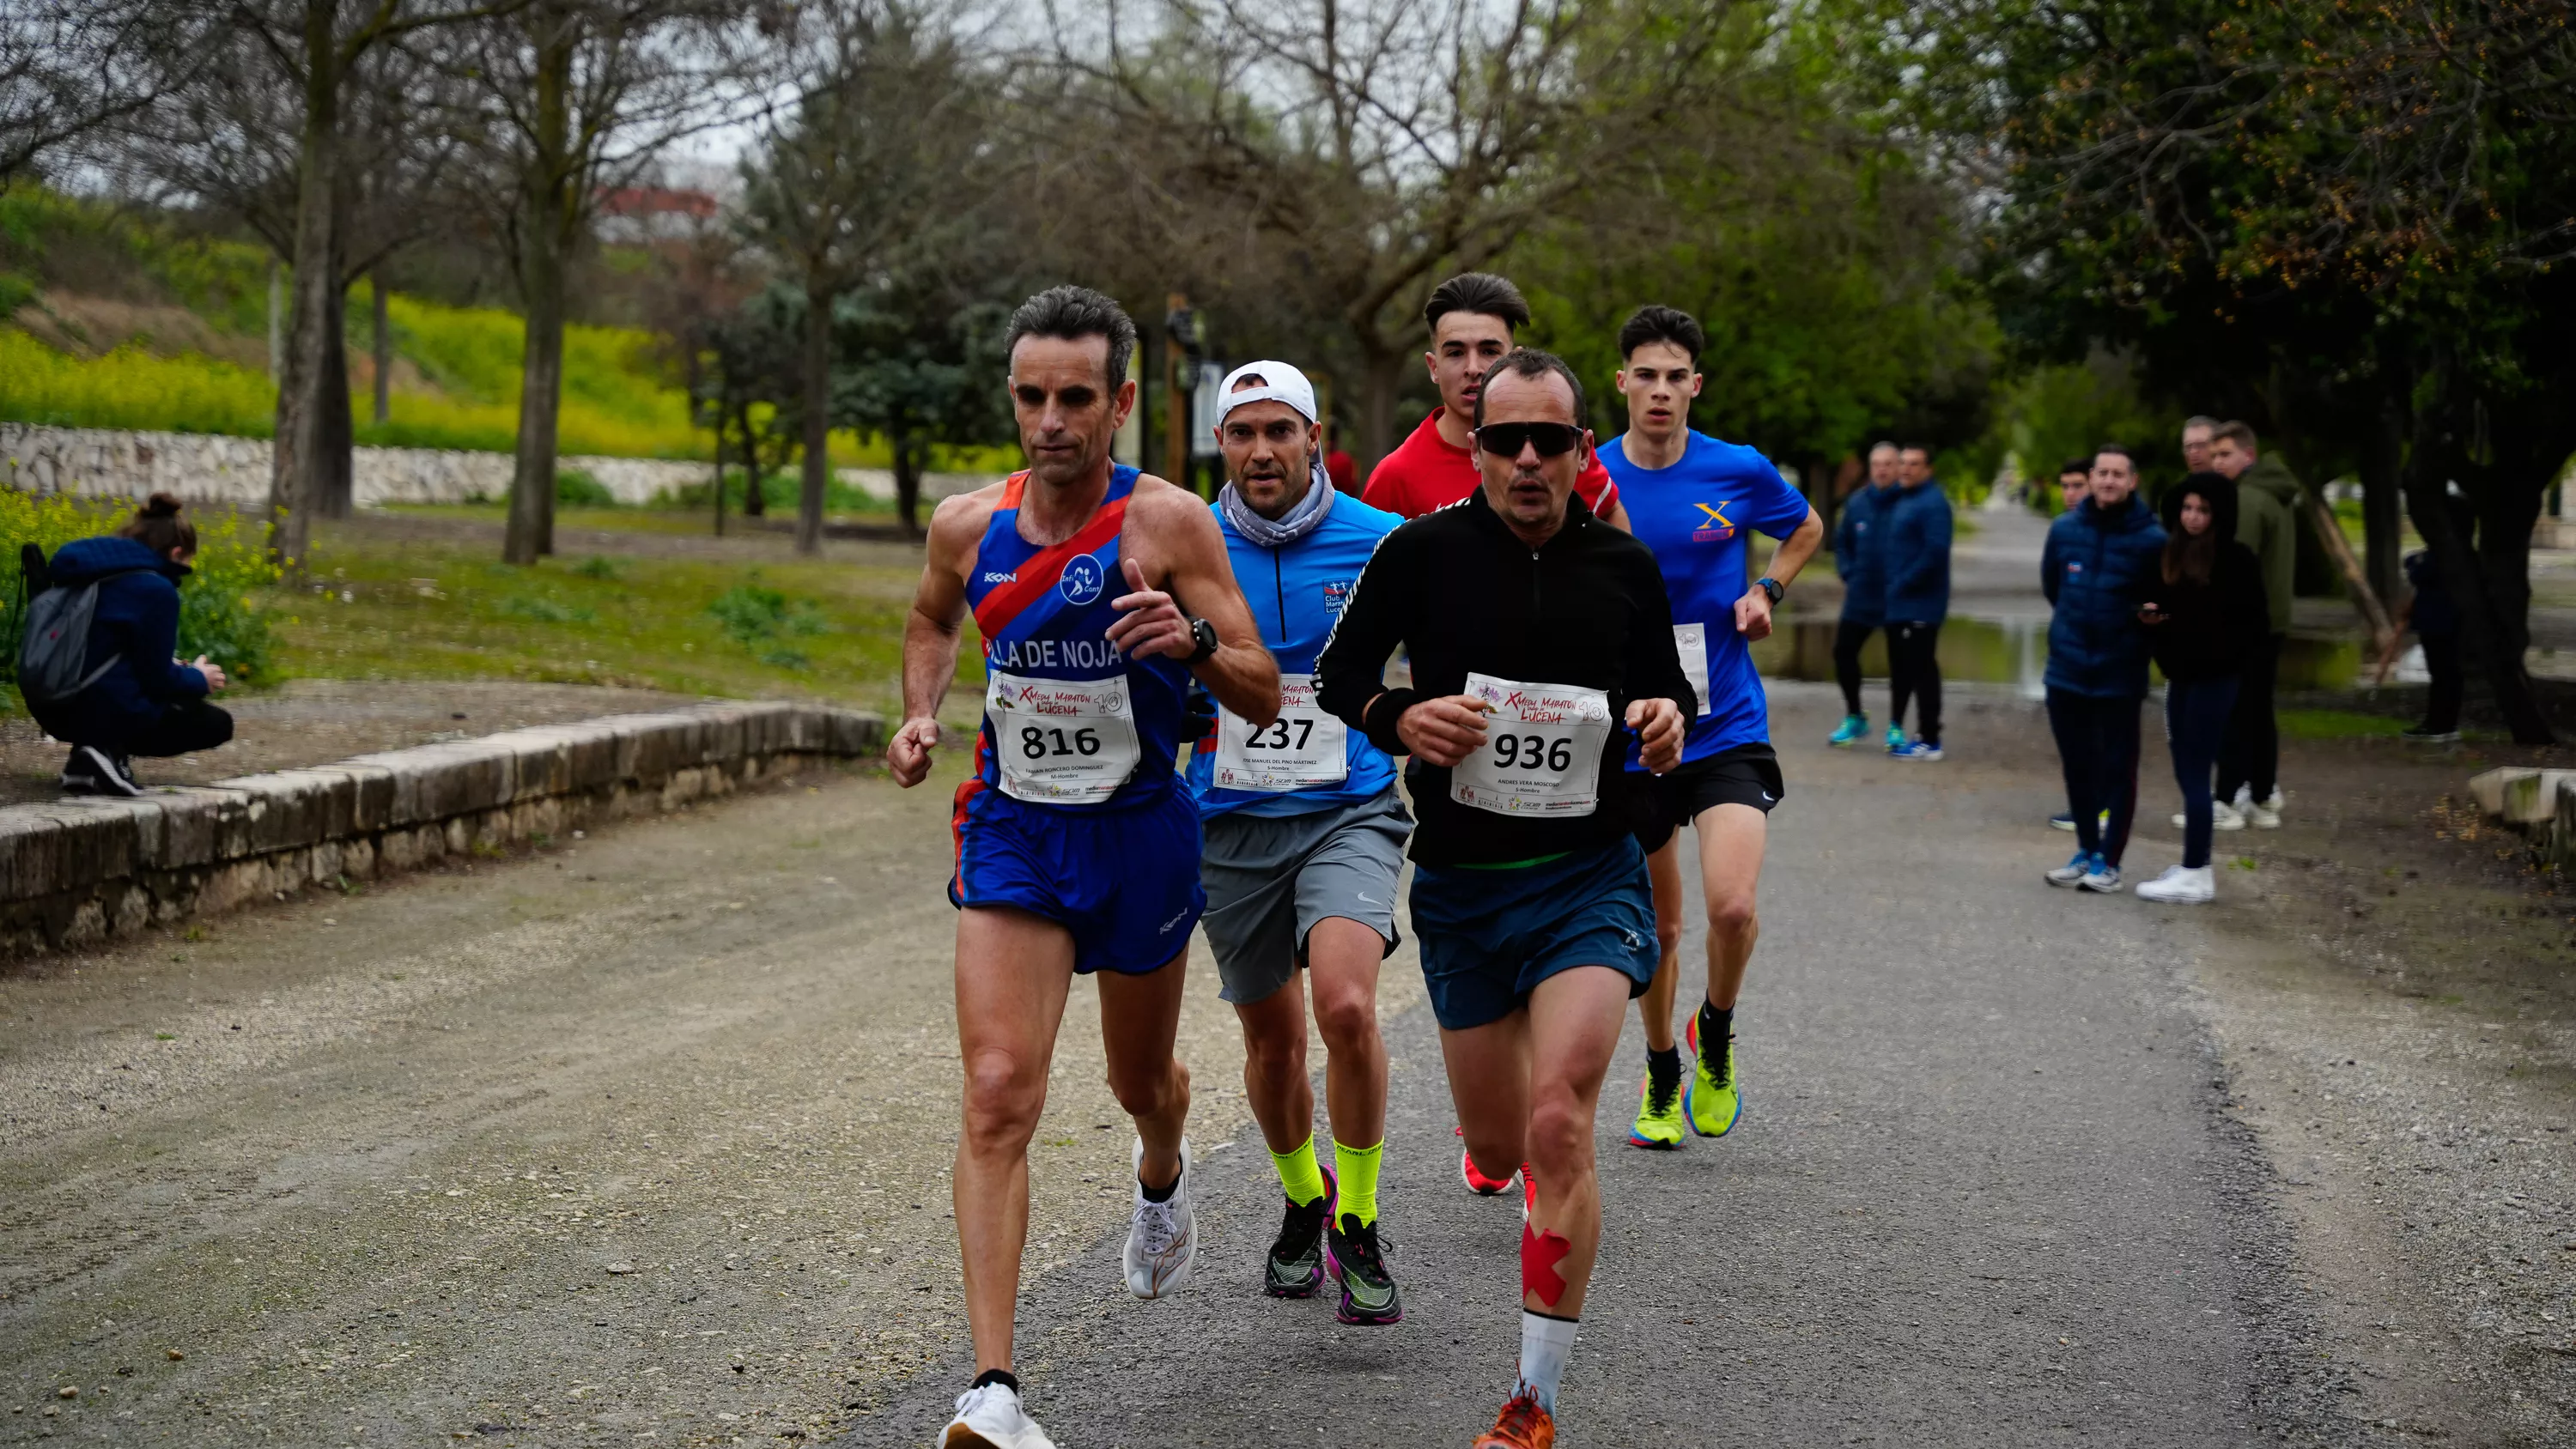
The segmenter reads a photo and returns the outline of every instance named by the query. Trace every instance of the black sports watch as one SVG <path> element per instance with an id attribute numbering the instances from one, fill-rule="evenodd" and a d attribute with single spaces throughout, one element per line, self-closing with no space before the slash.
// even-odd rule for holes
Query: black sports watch
<path id="1" fill-rule="evenodd" d="M 1785 594 L 1785 586 L 1771 577 L 1765 576 L 1754 581 L 1765 592 L 1774 606 L 1780 603 Z"/>
<path id="2" fill-rule="evenodd" d="M 1219 638 L 1212 624 L 1203 618 L 1194 618 L 1189 619 L 1190 631 L 1196 646 L 1186 662 L 1195 663 L 1205 660 L 1218 651 Z"/>

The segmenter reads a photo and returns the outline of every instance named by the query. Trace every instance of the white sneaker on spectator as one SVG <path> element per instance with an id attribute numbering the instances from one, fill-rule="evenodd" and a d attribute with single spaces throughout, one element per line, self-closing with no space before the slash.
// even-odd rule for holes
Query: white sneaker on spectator
<path id="1" fill-rule="evenodd" d="M 2276 829 L 2280 827 L 2283 794 L 2276 786 L 2267 799 L 2262 801 L 2252 801 L 2249 788 L 2240 787 L 2235 806 L 2250 825 L 2259 829 Z"/>
<path id="2" fill-rule="evenodd" d="M 2228 803 L 2213 801 L 2212 828 L 2217 831 L 2239 831 L 2246 828 L 2246 818 Z M 2187 816 L 2177 812 L 2171 817 L 2173 826 L 2178 829 L 2187 828 Z"/>
<path id="3" fill-rule="evenodd" d="M 2155 879 L 2138 885 L 2135 892 L 2140 899 L 2158 903 L 2191 904 L 2208 903 L 2214 899 L 2214 872 L 2211 867 L 2189 868 L 2177 864 L 2169 867 Z"/>

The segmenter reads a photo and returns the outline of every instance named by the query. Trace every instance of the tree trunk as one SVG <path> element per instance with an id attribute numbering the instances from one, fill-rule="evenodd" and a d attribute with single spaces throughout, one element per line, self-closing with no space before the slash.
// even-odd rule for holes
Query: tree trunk
<path id="1" fill-rule="evenodd" d="M 819 280 L 808 281 L 802 378 L 804 454 L 795 547 L 799 553 L 818 553 L 822 542 L 824 504 L 829 473 L 828 446 L 829 427 L 832 296 L 827 284 Z"/>
<path id="2" fill-rule="evenodd" d="M 307 0 L 304 17 L 305 117 L 299 144 L 298 189 L 287 347 L 279 390 L 273 447 L 268 542 L 271 552 L 290 573 L 300 574 L 306 565 L 312 517 L 321 494 L 319 469 L 326 454 L 325 420 L 332 306 L 341 297 L 335 268 L 338 166 L 337 106 L 339 83 L 335 0 Z"/>
<path id="3" fill-rule="evenodd" d="M 908 429 L 890 429 L 895 490 L 899 520 L 907 538 L 918 540 L 922 535 L 918 515 L 924 447 L 914 440 Z"/>
<path id="4" fill-rule="evenodd" d="M 323 396 L 322 454 L 319 460 L 315 514 L 319 518 L 344 519 L 352 513 L 354 488 L 354 427 L 351 392 L 349 387 L 345 331 L 346 291 L 342 288 L 329 314 L 327 354 L 322 370 Z"/>
<path id="5" fill-rule="evenodd" d="M 2530 684 L 2523 656 L 2528 627 L 2504 617 L 2495 582 L 2508 569 L 2527 570 L 2530 527 L 2538 509 L 2536 493 L 2520 513 L 2519 537 L 2514 537 L 2513 514 L 2502 510 L 2480 516 L 2478 533 L 2498 535 L 2473 542 L 2456 528 L 2444 495 L 2449 480 L 2424 435 L 2427 424 L 2421 420 L 2406 471 L 2405 498 L 2410 517 L 2439 567 L 2453 598 L 2468 659 L 2487 679 L 2499 709 L 2517 744 L 2548 745 L 2555 739 Z M 2504 587 L 2518 581 L 2527 602 L 2527 577 L 2516 571 Z"/>
<path id="6" fill-rule="evenodd" d="M 1395 408 L 1407 355 L 1401 351 L 1385 352 L 1370 348 L 1364 351 L 1365 395 L 1363 401 L 1358 471 L 1364 484 L 1376 466 L 1394 447 L 1396 440 Z"/>
<path id="7" fill-rule="evenodd" d="M 521 185 L 518 272 L 526 319 L 519 421 L 504 559 L 525 566 L 552 552 L 567 252 L 578 206 L 569 149 L 570 99 L 575 31 L 568 21 L 540 27 L 531 155 Z"/>
<path id="8" fill-rule="evenodd" d="M 725 407 L 721 397 L 717 403 L 714 457 L 713 516 L 715 537 L 724 537 L 726 478 L 726 444 Z"/>
<path id="9" fill-rule="evenodd" d="M 2356 606 L 2372 636 L 2374 656 L 2393 642 L 2393 619 L 2343 534 L 2336 514 L 2320 492 L 2302 484 L 2298 493 L 2308 510 L 2310 525 L 2324 551 L 2342 575 Z M 2285 630 L 2289 621 L 2280 621 Z"/>
<path id="10" fill-rule="evenodd" d="M 372 421 L 380 426 L 389 420 L 390 375 L 394 357 L 391 339 L 388 309 L 388 292 L 380 268 L 370 271 L 373 374 Z"/>
<path id="11" fill-rule="evenodd" d="M 761 519 L 766 515 L 765 480 L 760 450 L 760 440 L 754 429 L 750 416 L 750 402 L 746 399 L 739 404 L 737 413 L 746 467 L 746 486 L 743 513 L 746 518 Z"/>
<path id="12" fill-rule="evenodd" d="M 2402 523 L 2404 434 L 2402 419 L 2393 413 L 2383 413 L 2361 444 L 2358 469 L 2363 493 L 2365 544 L 2364 573 L 2382 600 L 2394 604 L 2402 592 L 2400 536 Z"/>

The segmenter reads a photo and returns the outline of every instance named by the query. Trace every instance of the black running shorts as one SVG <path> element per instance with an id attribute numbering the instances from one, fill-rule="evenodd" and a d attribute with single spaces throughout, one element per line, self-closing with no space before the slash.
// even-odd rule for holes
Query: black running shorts
<path id="1" fill-rule="evenodd" d="M 1646 787 L 1631 797 L 1641 802 L 1632 831 L 1640 846 L 1650 854 L 1666 845 L 1680 827 L 1696 820 L 1704 811 L 1721 804 L 1740 804 L 1768 813 L 1786 792 L 1775 750 L 1766 742 L 1737 746 L 1683 765 L 1667 775 L 1647 778 Z"/>

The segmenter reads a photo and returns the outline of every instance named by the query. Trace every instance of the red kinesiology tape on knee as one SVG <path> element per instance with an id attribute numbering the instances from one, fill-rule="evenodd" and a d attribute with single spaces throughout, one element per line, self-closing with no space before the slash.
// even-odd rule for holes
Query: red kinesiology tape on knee
<path id="1" fill-rule="evenodd" d="M 1555 1267 L 1572 1251 L 1570 1240 L 1554 1232 L 1534 1233 L 1525 1221 L 1521 1249 L 1523 1289 L 1525 1295 L 1534 1295 L 1549 1307 L 1554 1307 L 1565 1295 L 1567 1284 Z"/>

